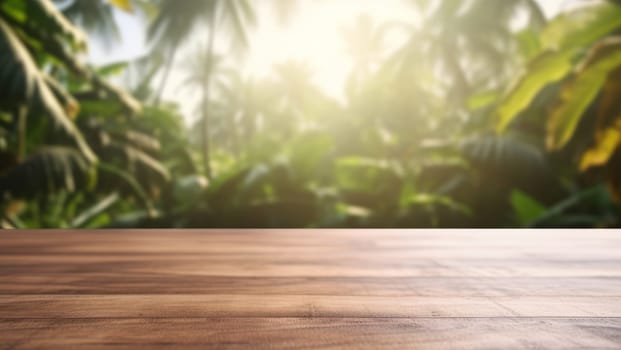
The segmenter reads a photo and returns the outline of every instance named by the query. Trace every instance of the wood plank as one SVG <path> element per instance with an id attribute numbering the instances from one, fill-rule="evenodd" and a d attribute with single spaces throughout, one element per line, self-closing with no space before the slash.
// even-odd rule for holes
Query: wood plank
<path id="1" fill-rule="evenodd" d="M 599 258 L 590 252 L 613 252 L 621 246 L 617 231 L 591 231 L 587 234 L 580 230 L 522 231 L 518 235 L 496 230 L 461 231 L 457 230 L 312 230 L 195 230 L 113 231 L 65 231 L 51 230 L 42 232 L 30 232 L 26 235 L 14 232 L 3 235 L 0 254 L 57 253 L 67 254 L 71 253 L 162 254 L 173 252 L 177 254 L 200 253 L 221 254 L 251 253 L 278 254 L 303 252 L 312 253 L 315 247 L 327 251 L 363 253 L 386 250 L 406 253 L 410 252 L 431 253 L 452 253 L 451 257 L 471 256 L 470 252 L 480 252 L 499 257 L 508 257 L 496 254 L 494 250 L 518 254 L 528 253 L 533 255 L 537 253 L 563 255 L 567 253 L 575 257 Z M 92 244 L 94 239 L 99 244 Z"/>
<path id="2" fill-rule="evenodd" d="M 406 349 L 413 348 L 440 349 L 618 349 L 621 342 L 621 319 L 489 319 L 485 318 L 469 319 L 457 318 L 441 319 L 356 319 L 322 318 L 197 318 L 193 319 L 131 319 L 15 320 L 0 320 L 0 348 L 15 349 L 134 349 L 138 348 L 157 349 L 197 349 L 212 348 L 245 349 Z"/>
<path id="3" fill-rule="evenodd" d="M 0 276 L 38 275 L 79 274 L 99 274 L 114 271 L 120 273 L 151 275 L 188 276 L 200 277 L 215 276 L 244 277 L 305 277 L 309 278 L 324 277 L 363 278 L 368 277 L 399 278 L 422 277 L 546 277 L 621 278 L 621 259 L 594 261 L 571 260 L 515 259 L 430 259 L 410 258 L 374 261 L 371 257 L 367 262 L 363 259 L 351 259 L 333 260 L 329 258 L 314 260 L 325 253 L 319 253 L 313 257 L 277 258 L 264 258 L 260 256 L 251 256 L 244 258 L 226 258 L 159 256 L 70 255 L 66 256 L 59 255 L 7 256 L 0 258 Z"/>
<path id="4" fill-rule="evenodd" d="M 4 232 L 0 233 L 0 349 L 63 348 L 105 348 L 297 348 L 491 348 L 621 348 L 621 235 L 617 231 L 377 230 L 241 230 L 55 231 Z"/>
<path id="5" fill-rule="evenodd" d="M 146 274 L 131 271 L 93 272 L 86 271 L 67 273 L 37 273 L 25 271 L 4 276 L 5 283 L 0 282 L 0 295 L 23 294 L 111 294 L 163 294 L 300 295 L 365 296 L 405 297 L 409 296 L 482 297 L 506 296 L 591 297 L 621 297 L 621 278 L 591 277 L 396 277 L 250 277 L 176 275 L 157 273 Z"/>
<path id="6" fill-rule="evenodd" d="M 111 318 L 156 317 L 182 318 L 189 317 L 350 317 L 354 318 L 373 317 L 393 318 L 404 317 L 516 317 L 621 317 L 621 297 L 443 297 L 400 297 L 397 301 L 390 297 L 290 295 L 160 295 L 0 295 L 0 318 Z"/>

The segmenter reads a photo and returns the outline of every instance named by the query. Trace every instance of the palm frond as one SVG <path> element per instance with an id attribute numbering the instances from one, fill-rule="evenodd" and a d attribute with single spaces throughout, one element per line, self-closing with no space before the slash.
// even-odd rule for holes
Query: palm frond
<path id="1" fill-rule="evenodd" d="M 52 194 L 62 190 L 72 192 L 92 186 L 95 176 L 92 165 L 78 152 L 72 148 L 53 146 L 46 146 L 41 149 L 21 163 L 9 169 L 0 175 L 0 198 L 8 198 L 30 199 Z"/>
<path id="2" fill-rule="evenodd" d="M 39 70 L 34 61 L 13 30 L 0 18 L 0 80 L 11 83 L 0 85 L 0 93 L 3 97 L 4 103 L 12 104 L 12 106 L 3 106 L 15 108 L 21 105 L 38 105 L 42 110 L 52 121 L 58 130 L 72 141 L 89 160 L 95 160 L 96 157 L 71 119 L 55 95 L 55 90 L 51 89 L 44 74 Z"/>

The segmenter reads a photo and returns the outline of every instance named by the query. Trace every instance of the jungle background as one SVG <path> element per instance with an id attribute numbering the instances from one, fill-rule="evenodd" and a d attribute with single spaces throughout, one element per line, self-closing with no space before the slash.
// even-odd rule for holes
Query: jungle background
<path id="1" fill-rule="evenodd" d="M 322 0 L 0 0 L 0 223 L 3 228 L 250 227 L 621 227 L 621 1 L 571 1 L 553 16 L 544 14 L 541 0 L 402 0 L 415 14 L 412 21 L 376 19 L 372 14 L 353 14 L 339 36 L 352 64 L 341 94 L 336 96 L 317 85 L 313 69 L 304 61 L 275 62 L 270 74 L 258 75 L 246 72 L 247 54 L 260 21 L 278 21 L 284 28 Z M 146 54 L 105 64 L 94 64 L 87 54 L 95 45 L 113 53 L 127 30 L 118 15 L 133 16 L 146 32 Z M 166 97 L 166 89 L 191 97 L 175 100 Z M 182 85 L 170 83 L 182 72 Z"/>

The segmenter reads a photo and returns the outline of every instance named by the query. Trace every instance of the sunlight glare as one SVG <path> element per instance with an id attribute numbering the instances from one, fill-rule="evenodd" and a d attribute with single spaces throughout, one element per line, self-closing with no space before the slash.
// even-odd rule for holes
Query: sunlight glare
<path id="1" fill-rule="evenodd" d="M 398 21 L 412 24 L 420 18 L 413 8 L 405 5 L 399 0 L 341 0 L 337 1 L 308 2 L 303 4 L 285 24 L 280 23 L 275 19 L 261 23 L 258 29 L 252 36 L 252 45 L 247 67 L 248 74 L 264 76 L 268 75 L 276 64 L 293 61 L 307 64 L 312 70 L 315 83 L 327 94 L 338 98 L 342 97 L 344 82 L 352 68 L 352 59 L 348 56 L 343 32 L 347 28 L 352 26 L 360 15 L 369 15 L 374 22 Z M 266 7 L 260 11 L 268 11 Z"/>
<path id="2" fill-rule="evenodd" d="M 258 2 L 258 17 L 263 18 L 256 29 L 251 30 L 250 35 L 251 46 L 246 58 L 244 73 L 251 76 L 262 77 L 270 76 L 273 72 L 274 66 L 289 61 L 294 61 L 307 64 L 312 70 L 314 83 L 329 96 L 343 100 L 345 82 L 352 69 L 352 59 L 347 55 L 344 29 L 353 26 L 359 15 L 368 15 L 375 23 L 398 22 L 414 25 L 420 24 L 421 16 L 402 0 L 302 0 L 286 23 L 281 23 L 271 8 L 269 1 Z M 131 17 L 120 11 L 114 15 L 124 29 L 120 48 L 113 51 L 106 50 L 100 43 L 95 42 L 89 56 L 91 62 L 98 65 L 139 57 L 148 52 L 144 33 L 139 20 Z M 172 70 L 169 84 L 164 89 L 165 98 L 178 103 L 189 124 L 196 119 L 194 113 L 198 96 L 190 91 L 180 91 L 186 72 L 182 66 Z M 549 17 L 559 12 L 566 0 L 547 0 L 541 4 L 543 9 Z M 387 51 L 398 46 L 400 38 L 388 37 L 386 44 Z M 180 57 L 186 56 L 193 51 L 186 49 Z M 196 41 L 202 41 L 203 35 L 197 35 Z M 196 45 L 189 43 L 190 49 Z"/>

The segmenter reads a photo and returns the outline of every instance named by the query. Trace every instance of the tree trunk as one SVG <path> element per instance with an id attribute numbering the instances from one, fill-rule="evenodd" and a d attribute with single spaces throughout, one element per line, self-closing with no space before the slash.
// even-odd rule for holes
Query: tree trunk
<path id="1" fill-rule="evenodd" d="M 209 111 L 210 85 L 211 75 L 212 75 L 214 52 L 216 9 L 214 9 L 211 14 L 209 20 L 209 25 L 208 42 L 206 48 L 206 61 L 207 67 L 203 81 L 203 130 L 202 137 L 204 170 L 207 178 L 211 180 L 212 176 L 210 157 L 210 134 Z"/>
<path id="2" fill-rule="evenodd" d="M 169 76 L 177 51 L 178 46 L 175 42 L 171 48 L 170 56 L 167 62 L 166 61 L 166 66 L 164 71 L 164 75 L 161 81 L 156 95 L 155 106 L 159 106 L 163 93 L 163 91 L 168 81 Z"/>

